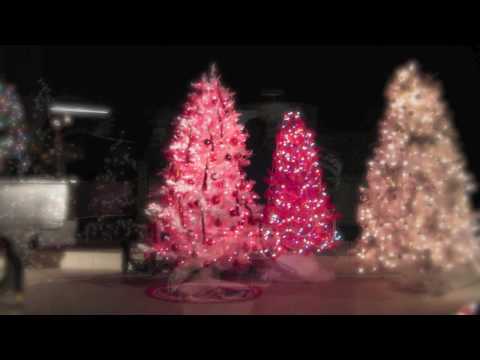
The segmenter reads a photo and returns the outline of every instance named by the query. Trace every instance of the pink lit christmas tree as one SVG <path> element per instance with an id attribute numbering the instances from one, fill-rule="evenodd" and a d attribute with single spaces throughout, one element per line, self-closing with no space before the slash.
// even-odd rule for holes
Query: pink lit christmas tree
<path id="1" fill-rule="evenodd" d="M 273 163 L 268 182 L 269 187 L 266 193 L 266 205 L 264 209 L 263 228 L 263 238 L 266 250 L 271 252 L 271 256 L 276 257 L 283 253 L 304 254 L 315 252 L 320 252 L 333 247 L 338 236 L 335 229 L 335 222 L 339 215 L 336 211 L 328 196 L 319 159 L 319 152 L 315 143 L 313 132 L 307 128 L 299 112 L 290 112 L 285 114 L 281 128 L 276 137 L 276 147 L 273 157 Z"/>
<path id="2" fill-rule="evenodd" d="M 259 197 L 252 190 L 254 182 L 248 180 L 242 168 L 249 164 L 250 151 L 246 149 L 245 143 L 247 138 L 244 128 L 238 121 L 239 115 L 235 110 L 233 94 L 222 85 L 213 65 L 210 72 L 202 76 L 201 80 L 192 85 L 192 90 L 181 114 L 175 121 L 173 138 L 168 147 L 166 153 L 168 164 L 161 174 L 165 183 L 152 195 L 157 199 L 146 209 L 155 222 L 159 235 L 153 246 L 158 255 L 166 260 L 173 259 L 179 266 L 193 263 L 197 265 L 248 263 L 252 252 L 260 250 L 260 234 L 259 219 L 261 213 L 256 201 Z"/>

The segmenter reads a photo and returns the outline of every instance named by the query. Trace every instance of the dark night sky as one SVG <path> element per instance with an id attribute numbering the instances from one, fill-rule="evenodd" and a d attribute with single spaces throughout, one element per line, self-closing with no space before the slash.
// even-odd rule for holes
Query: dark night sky
<path id="1" fill-rule="evenodd" d="M 444 84 L 447 97 L 453 110 L 460 115 L 456 120 L 460 127 L 476 114 L 476 99 L 480 89 L 480 68 L 472 50 L 467 47 L 334 47 L 330 46 L 288 47 L 268 46 L 244 47 L 112 47 L 49 47 L 43 48 L 43 72 L 57 93 L 65 91 L 112 104 L 118 116 L 140 114 L 147 106 L 179 105 L 184 99 L 190 82 L 198 76 L 213 60 L 217 63 L 225 81 L 237 94 L 238 102 L 243 103 L 258 100 L 261 89 L 276 87 L 284 89 L 288 100 L 311 103 L 319 106 L 322 126 L 350 129 L 360 126 L 371 111 L 381 111 L 385 83 L 395 67 L 410 58 L 417 58 L 426 70 L 437 75 Z"/>
<path id="2" fill-rule="evenodd" d="M 319 111 L 319 129 L 346 130 L 375 128 L 383 109 L 383 89 L 394 68 L 409 59 L 417 59 L 425 70 L 437 76 L 444 83 L 445 94 L 455 118 L 455 123 L 460 132 L 471 168 L 480 169 L 480 160 L 474 159 L 477 135 L 473 128 L 480 116 L 479 98 L 480 90 L 480 58 L 471 47 L 463 46 L 289 46 L 97 46 L 93 47 L 77 46 L 57 46 L 53 47 L 37 47 L 40 54 L 42 73 L 57 95 L 67 93 L 112 106 L 117 119 L 128 129 L 132 137 L 138 135 L 142 126 L 152 115 L 151 110 L 164 106 L 179 106 L 187 94 L 189 83 L 200 75 L 212 61 L 216 62 L 226 84 L 237 93 L 237 100 L 240 104 L 258 100 L 261 90 L 267 88 L 280 88 L 284 90 L 286 100 L 317 104 Z M 21 77 L 22 67 L 35 65 L 24 59 L 23 66 L 20 61 L 12 78 Z"/>
<path id="3" fill-rule="evenodd" d="M 423 69 L 437 76 L 443 82 L 446 97 L 455 116 L 455 122 L 460 131 L 468 157 L 477 169 L 480 161 L 474 161 L 476 134 L 470 131 L 480 116 L 479 98 L 480 90 L 480 59 L 469 46 L 418 46 L 414 47 L 384 46 L 303 46 L 291 47 L 269 46 L 188 47 L 184 46 L 132 46 L 128 47 L 110 46 L 76 47 L 47 47 L 42 49 L 43 72 L 57 94 L 65 91 L 113 106 L 117 116 L 127 127 L 137 128 L 148 116 L 147 110 L 153 106 L 178 106 L 185 99 L 189 83 L 205 70 L 213 60 L 217 63 L 225 81 L 237 94 L 238 103 L 244 103 L 257 100 L 262 89 L 275 87 L 285 90 L 287 100 L 311 103 L 319 107 L 319 128 L 342 129 L 374 128 L 383 107 L 383 89 L 393 69 L 408 59 L 415 58 L 422 64 Z"/>

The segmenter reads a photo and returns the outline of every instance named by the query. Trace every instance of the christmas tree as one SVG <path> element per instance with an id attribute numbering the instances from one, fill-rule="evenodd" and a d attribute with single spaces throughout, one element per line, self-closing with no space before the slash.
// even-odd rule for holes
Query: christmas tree
<path id="1" fill-rule="evenodd" d="M 35 175 L 39 175 L 43 177 L 52 176 L 56 173 L 56 154 L 54 142 L 55 138 L 54 131 L 50 124 L 49 108 L 54 99 L 51 88 L 42 78 L 38 82 L 40 88 L 34 100 L 34 106 L 32 114 L 33 125 L 31 135 L 29 152 L 31 159 L 31 173 Z"/>
<path id="2" fill-rule="evenodd" d="M 429 270 L 450 270 L 462 265 L 474 264 L 478 261 L 479 247 L 474 235 L 475 229 L 475 218 L 469 196 L 474 190 L 473 182 L 465 168 L 465 162 L 457 143 L 457 134 L 451 123 L 446 105 L 443 101 L 441 86 L 428 76 L 422 74 L 415 62 L 410 62 L 397 70 L 386 90 L 387 106 L 386 113 L 380 125 L 379 141 L 372 158 L 368 163 L 366 187 L 360 189 L 360 203 L 358 211 L 358 219 L 362 232 L 356 252 L 361 262 L 360 273 L 381 270 L 414 269 L 421 274 Z"/>
<path id="3" fill-rule="evenodd" d="M 0 171 L 9 174 L 23 175 L 28 169 L 30 165 L 27 149 L 27 133 L 24 118 L 24 109 L 16 92 L 14 86 L 6 84 L 0 81 Z"/>
<path id="4" fill-rule="evenodd" d="M 333 247 L 338 235 L 335 229 L 335 222 L 339 215 L 332 204 L 328 194 L 319 159 L 319 151 L 316 146 L 313 132 L 307 128 L 299 112 L 290 112 L 285 115 L 280 129 L 276 137 L 276 147 L 274 152 L 272 169 L 267 182 L 269 186 L 266 193 L 266 205 L 264 209 L 263 225 L 263 238 L 266 249 L 274 258 L 285 252 L 299 254 L 305 254 L 322 251 Z"/>
<path id="5" fill-rule="evenodd" d="M 123 139 L 123 132 L 120 138 L 116 139 L 109 147 L 103 162 L 103 168 L 96 176 L 94 182 L 95 186 L 92 198 L 89 204 L 89 211 L 97 216 L 96 220 L 89 223 L 84 232 L 83 236 L 88 240 L 92 239 L 96 240 L 100 239 L 108 241 L 120 241 L 136 237 L 139 230 L 133 218 L 135 212 L 136 198 L 135 186 L 133 181 L 137 176 L 137 163 L 133 156 L 133 149 L 129 140 Z"/>
<path id="6" fill-rule="evenodd" d="M 210 73 L 202 76 L 201 80 L 192 85 L 192 90 L 181 114 L 176 118 L 173 137 L 166 151 L 166 156 L 168 164 L 161 174 L 164 184 L 152 194 L 155 199 L 148 207 L 147 211 L 152 217 L 159 231 L 160 236 L 154 247 L 159 256 L 166 259 L 175 259 L 180 266 L 193 260 L 200 266 L 205 266 L 213 263 L 222 264 L 247 263 L 251 253 L 259 250 L 260 237 L 259 220 L 260 211 L 256 201 L 258 197 L 252 190 L 254 183 L 248 180 L 242 168 L 248 165 L 250 154 L 245 145 L 247 136 L 242 125 L 238 121 L 239 115 L 235 110 L 233 94 L 222 85 L 213 65 Z"/>

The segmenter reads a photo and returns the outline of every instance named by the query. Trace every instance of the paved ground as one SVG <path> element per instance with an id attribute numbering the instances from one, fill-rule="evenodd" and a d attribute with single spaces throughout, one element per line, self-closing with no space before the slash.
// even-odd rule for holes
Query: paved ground
<path id="1" fill-rule="evenodd" d="M 159 281 L 148 277 L 131 276 L 126 278 L 114 272 L 82 271 L 69 272 L 59 269 L 27 270 L 27 287 L 25 303 L 23 309 L 0 302 L 0 314 L 186 314 L 452 314 L 465 304 L 473 300 L 480 300 L 480 282 L 452 292 L 444 296 L 438 297 L 401 292 L 393 288 L 387 281 L 376 278 L 340 277 L 333 281 L 316 284 L 294 283 L 256 284 L 263 287 L 263 294 L 254 301 L 216 305 L 170 303 L 150 298 L 145 295 L 146 288 Z"/>

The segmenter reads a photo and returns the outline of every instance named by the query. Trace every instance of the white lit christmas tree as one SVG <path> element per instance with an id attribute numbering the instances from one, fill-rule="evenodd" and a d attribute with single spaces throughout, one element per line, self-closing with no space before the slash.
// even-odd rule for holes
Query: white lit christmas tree
<path id="1" fill-rule="evenodd" d="M 360 189 L 360 203 L 358 211 L 358 220 L 361 227 L 361 237 L 355 251 L 360 260 L 359 272 L 413 270 L 421 274 L 441 273 L 462 267 L 478 269 L 479 245 L 475 235 L 475 216 L 469 197 L 475 189 L 473 180 L 467 172 L 465 161 L 457 142 L 457 133 L 452 125 L 447 107 L 442 98 L 442 88 L 433 79 L 421 73 L 416 62 L 410 62 L 397 70 L 386 90 L 387 108 L 379 130 L 379 140 L 372 159 L 368 163 L 366 187 Z"/>

